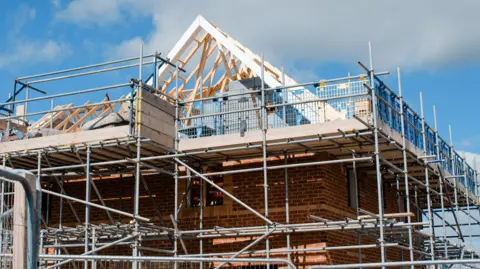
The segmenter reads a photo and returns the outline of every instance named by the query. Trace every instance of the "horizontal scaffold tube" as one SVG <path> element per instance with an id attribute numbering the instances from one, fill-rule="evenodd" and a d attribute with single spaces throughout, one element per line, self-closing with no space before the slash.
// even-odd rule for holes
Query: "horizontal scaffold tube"
<path id="1" fill-rule="evenodd" d="M 377 244 L 368 244 L 366 245 L 361 245 L 339 246 L 325 247 L 311 248 L 307 248 L 283 249 L 274 249 L 268 251 L 271 253 L 288 253 L 301 252 L 324 251 L 346 250 L 349 249 L 359 249 L 376 248 L 380 246 Z M 235 254 L 235 252 L 226 252 L 222 253 L 211 253 L 199 254 L 181 255 L 181 257 L 194 257 L 217 256 L 222 256 Z M 250 251 L 246 250 L 242 255 L 263 254 L 267 251 L 263 250 L 254 250 Z M 400 244 L 396 243 L 386 243 L 385 246 L 388 247 L 396 247 Z"/>
<path id="2" fill-rule="evenodd" d="M 266 170 L 273 170 L 280 169 L 297 167 L 301 167 L 317 165 L 324 165 L 342 163 L 356 161 L 354 162 L 371 161 L 373 157 L 361 157 L 359 158 L 354 158 L 334 160 L 311 162 L 291 164 L 284 165 L 268 166 Z M 206 176 L 223 175 L 228 174 L 245 173 L 250 172 L 263 171 L 263 167 L 256 168 L 251 168 L 225 171 L 221 172 L 215 172 L 202 174 Z M 180 179 L 195 177 L 198 176 L 181 176 Z"/>
<path id="3" fill-rule="evenodd" d="M 462 260 L 439 260 L 417 261 L 392 262 L 376 263 L 371 263 L 351 264 L 331 265 L 327 265 L 311 266 L 310 269 L 339 269 L 360 268 L 368 268 L 391 267 L 399 267 L 413 265 L 413 266 L 434 265 L 441 265 L 446 264 L 444 265 L 463 264 L 480 264 L 480 259 L 464 259 Z"/>
<path id="4" fill-rule="evenodd" d="M 93 149 L 97 149 L 101 148 L 102 149 L 106 147 L 113 147 L 121 145 L 128 145 L 137 143 L 137 140 L 131 137 L 127 137 L 125 138 L 117 139 L 113 142 L 106 142 L 108 143 L 101 142 L 86 144 L 87 143 L 74 145 L 67 147 L 58 147 L 50 146 L 47 148 L 43 148 L 39 150 L 33 150 L 25 152 L 26 151 L 16 152 L 12 152 L 0 154 L 0 156 L 6 156 L 18 158 L 19 157 L 37 156 L 39 152 L 47 154 L 52 152 L 59 153 L 78 151 L 86 150 L 87 146 Z M 140 142 L 148 141 L 150 139 L 144 139 Z"/>
<path id="5" fill-rule="evenodd" d="M 249 145 L 233 147 L 218 149 L 209 149 L 207 148 L 202 150 L 189 152 L 185 152 L 176 154 L 172 154 L 156 156 L 146 157 L 141 158 L 142 161 L 165 159 L 179 157 L 194 156 L 194 155 L 219 152 L 221 153 L 231 151 L 246 149 L 262 148 L 262 144 L 252 144 L 254 145 Z M 336 139 L 355 137 L 363 136 L 372 134 L 372 131 L 366 131 L 364 132 L 354 133 L 342 135 L 326 136 L 319 138 L 320 137 L 302 139 L 296 140 L 291 140 L 276 142 L 267 143 L 267 147 L 276 146 L 295 144 L 300 143 L 304 143 L 327 140 Z"/>
<path id="6" fill-rule="evenodd" d="M 118 70 L 130 68 L 139 66 L 139 64 L 128 64 L 130 65 L 126 65 L 108 68 L 91 71 L 62 76 L 43 79 L 28 82 L 28 84 L 35 84 L 54 81 L 83 76 L 91 75 L 101 73 Z M 143 65 L 148 65 L 154 63 L 154 61 L 150 61 L 142 64 Z"/>
<path id="7" fill-rule="evenodd" d="M 58 75 L 59 74 L 66 73 L 83 70 L 93 68 L 109 65 L 136 60 L 140 59 L 138 58 L 140 57 L 130 57 L 132 58 L 128 58 L 117 60 L 111 61 L 95 64 L 84 66 L 73 68 L 55 71 L 53 72 L 38 74 L 22 77 L 17 78 L 17 80 L 23 80 L 41 77 L 48 76 Z M 155 55 L 153 54 L 149 54 L 151 55 L 147 55 L 143 56 L 143 58 L 147 58 L 152 57 Z"/>
<path id="8" fill-rule="evenodd" d="M 99 255 L 95 256 L 85 255 L 40 255 L 41 259 L 54 261 L 68 259 L 82 261 L 88 260 L 89 261 L 124 261 L 129 262 L 133 261 L 142 262 L 214 262 L 249 263 L 279 263 L 284 264 L 290 266 L 294 269 L 297 267 L 292 263 L 286 260 L 280 259 L 271 259 L 249 258 L 206 258 L 184 257 L 173 257 L 151 256 L 121 256 Z"/>
<path id="9" fill-rule="evenodd" d="M 299 233 L 304 232 L 336 231 L 357 230 L 378 229 L 380 226 L 376 223 L 374 224 L 358 224 L 350 226 L 325 226 L 321 227 L 289 228 L 280 228 L 276 227 L 276 231 L 271 234 Z M 265 233 L 259 230 L 258 231 L 244 232 L 237 232 L 214 234 L 200 235 L 196 238 L 205 238 L 228 237 L 251 236 L 256 235 L 261 235 Z M 386 223 L 382 226 L 386 229 L 396 228 L 400 229 L 413 226 L 421 226 L 428 225 L 428 222 L 419 222 L 417 223 L 398 223 L 394 224 Z"/>
<path id="10" fill-rule="evenodd" d="M 133 85 L 131 84 L 133 83 L 129 82 L 125 83 L 107 86 L 88 89 L 71 92 L 57 94 L 46 96 L 45 96 L 23 100 L 18 100 L 4 103 L 0 103 L 0 106 L 16 104 L 36 101 L 45 100 L 63 97 L 81 94 L 94 92 L 98 91 L 102 91 L 110 89 L 115 89 Z M 21 115 L 24 116 L 26 115 Z"/>
<path id="11" fill-rule="evenodd" d="M 174 154 L 146 157 L 140 158 L 140 161 L 146 161 L 175 158 L 177 157 L 192 156 L 187 153 L 181 153 L 179 154 Z M 60 170 L 67 169 L 82 168 L 86 166 L 86 164 L 76 164 L 72 165 L 68 165 L 48 168 L 42 168 L 42 172 Z M 115 164 L 122 164 L 132 162 L 131 160 L 125 159 L 108 161 L 103 162 L 91 163 L 90 166 L 99 166 Z M 347 159 L 327 161 L 331 163 L 325 163 L 330 164 L 340 162 L 351 162 L 354 160 L 357 162 L 362 161 L 366 161 L 362 159 L 372 160 L 372 157 L 362 157 L 364 158 Z M 312 163 L 292 164 L 293 166 L 288 165 L 287 167 L 317 165 L 322 164 L 319 162 Z M 268 168 L 270 169 L 280 169 L 285 168 L 284 164 L 279 166 L 274 166 Z M 246 147 L 234 147 L 237 149 L 249 148 L 248 146 Z M 36 169 L 33 169 L 29 172 L 36 173 Z M 286 144 L 291 144 L 295 142 L 283 142 Z M 276 143 L 277 146 L 280 143 Z M 254 146 L 250 147 L 254 149 Z M 197 151 L 196 154 L 200 154 Z M 244 172 L 250 172 L 249 170 Z M 204 175 L 210 175 L 209 173 Z M 179 178 L 185 178 L 184 176 Z M 205 153 L 205 151 L 202 152 Z"/>
<path id="12" fill-rule="evenodd" d="M 248 144 L 248 145 L 217 149 L 212 149 L 206 148 L 202 150 L 172 154 L 161 155 L 141 158 L 141 161 L 155 160 L 160 159 L 166 159 L 178 157 L 183 157 L 201 154 L 221 152 L 255 148 L 261 148 L 262 144 Z M 319 141 L 325 141 L 334 139 L 349 138 L 371 135 L 372 131 L 361 131 L 353 133 L 348 133 L 337 135 L 324 136 L 312 138 L 300 139 L 289 139 L 285 141 L 267 143 L 267 146 L 276 146 Z M 116 146 L 120 143 L 126 143 L 128 144 L 137 143 L 136 139 L 125 139 L 127 140 L 109 143 L 89 144 L 92 149 L 97 148 L 103 148 L 112 146 Z M 52 148 L 51 151 L 56 153 L 61 152 L 69 152 L 73 150 L 70 148 Z M 74 147 L 77 150 L 86 150 L 86 146 L 83 144 Z M 16 157 L 28 156 L 30 153 L 20 153 L 13 155 Z M 141 141 L 149 143 L 152 141 L 145 138 Z M 42 152 L 48 152 L 49 148 L 45 149 L 42 149 Z M 31 151 L 30 154 L 34 152 L 36 156 L 36 151 Z M 166 152 L 170 150 L 165 147 Z M 174 150 L 169 151 L 174 153 Z M 162 147 L 164 146 L 160 145 L 158 146 Z"/>
<path id="13" fill-rule="evenodd" d="M 272 91 L 276 90 L 289 89 L 299 87 L 309 86 L 317 84 L 321 82 L 324 83 L 329 83 L 342 81 L 356 79 L 368 76 L 365 74 L 360 74 L 360 75 L 337 78 L 327 80 L 323 80 L 317 81 L 291 85 L 274 87 L 272 88 L 267 88 L 263 91 Z M 248 95 L 254 93 L 260 93 L 260 90 L 249 91 L 244 93 L 228 94 L 218 96 L 201 98 L 193 100 L 189 100 L 179 101 L 179 104 L 184 104 L 202 101 L 212 100 L 226 98 L 235 96 Z M 375 74 L 379 76 L 382 75 L 387 75 L 390 73 L 388 72 L 380 72 Z"/>
<path id="14" fill-rule="evenodd" d="M 366 93 L 360 93 L 362 94 L 357 94 L 345 96 L 340 96 L 325 98 L 319 98 L 302 101 L 285 103 L 282 103 L 270 105 L 266 105 L 265 107 L 268 108 L 272 108 L 288 106 L 303 104 L 310 103 L 320 102 L 324 102 L 333 100 L 344 99 L 355 97 L 362 97 L 362 96 L 366 97 L 369 95 Z M 262 109 L 260 108 L 262 107 L 255 107 L 251 108 L 248 108 L 239 110 L 235 110 L 220 112 L 205 114 L 198 115 L 187 117 L 183 117 L 179 119 L 181 120 L 187 120 L 199 118 L 203 118 L 222 115 L 237 113 L 253 111 Z"/>

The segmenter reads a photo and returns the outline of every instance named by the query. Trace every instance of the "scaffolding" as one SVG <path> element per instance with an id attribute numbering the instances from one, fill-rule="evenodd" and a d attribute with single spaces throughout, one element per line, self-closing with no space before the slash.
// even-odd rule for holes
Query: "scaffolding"
<path id="1" fill-rule="evenodd" d="M 264 74 L 274 69 L 259 56 L 259 75 L 252 74 L 249 90 L 235 92 L 233 82 L 247 78 L 230 79 L 230 92 L 207 93 L 201 82 L 195 85 L 200 91 L 192 96 L 181 93 L 181 74 L 187 71 L 182 64 L 159 54 L 144 55 L 142 47 L 141 56 L 16 79 L 12 96 L 0 106 L 5 113 L 0 120 L 5 121 L 4 138 L 10 137 L 12 131 L 26 130 L 31 119 L 51 129 L 64 130 L 70 143 L 48 140 L 49 135 L 45 135 L 47 146 L 37 137 L 0 143 L 4 167 L 27 170 L 37 175 L 47 204 L 53 196 L 61 200 L 55 227 L 50 226 L 52 211 L 43 215 L 39 249 L 39 263 L 42 268 L 157 268 L 252 267 L 265 268 L 283 266 L 295 269 L 299 264 L 292 257 L 294 253 L 319 253 L 348 250 L 358 251 L 358 262 L 351 264 L 329 264 L 325 261 L 314 264 L 309 268 L 352 268 L 471 264 L 480 263 L 480 255 L 473 249 L 472 238 L 477 237 L 472 227 L 480 223 L 473 213 L 478 209 L 477 172 L 453 149 L 451 129 L 449 143 L 439 136 L 434 107 L 434 127 L 428 126 L 424 116 L 423 97 L 420 93 L 420 114 L 404 101 L 398 68 L 398 94 L 380 79 L 389 72 L 375 72 L 370 50 L 369 68 L 359 62 L 365 74 L 305 83 L 287 83 L 282 71 L 280 85 L 269 84 Z M 355 216 L 334 219 L 313 215 L 304 216 L 308 221 L 297 223 L 290 222 L 289 199 L 289 171 L 294 168 L 328 166 L 341 165 L 353 170 L 353 183 L 358 185 L 357 172 L 361 169 L 376 179 L 376 213 L 360 207 L 358 193 L 353 195 Z M 200 197 L 196 227 L 182 229 L 180 214 L 191 201 L 192 182 L 207 185 L 258 218 L 262 225 L 225 227 L 208 227 L 204 222 L 205 198 Z M 139 76 L 123 83 L 58 94 L 48 95 L 38 85 L 136 68 Z M 263 180 L 263 208 L 255 207 L 237 197 L 214 180 L 214 176 L 237 175 L 260 172 Z M 133 178 L 133 210 L 109 206 L 97 185 L 102 179 L 116 176 Z M 158 138 L 142 132 L 147 123 L 142 121 L 143 115 L 149 115 L 141 103 L 152 95 L 160 101 L 166 118 L 172 117 L 173 128 L 170 136 Z M 343 232 L 357 239 L 357 244 L 292 248 L 291 235 L 313 232 Z M 145 176 L 156 174 L 174 179 L 173 211 L 169 217 L 163 215 Z M 285 221 L 274 221 L 269 213 L 269 175 L 275 170 L 284 171 Z M 1 237 L 2 257 L 7 261 L 15 254 L 11 252 L 11 221 L 6 217 L 12 205 L 12 186 L 2 180 Z M 108 113 L 123 110 L 125 124 L 111 129 L 83 130 L 70 119 L 84 123 L 84 118 L 103 119 Z M 221 238 L 246 238 L 253 239 L 248 245 L 235 251 L 203 252 L 206 240 Z M 54 106 L 53 100 L 73 96 L 83 96 L 108 90 L 120 92 L 113 101 L 107 96 L 102 102 Z M 209 171 L 201 167 L 255 159 L 260 160 L 255 167 Z M 384 184 L 394 188 L 398 203 L 398 213 L 384 213 Z M 71 182 L 84 182 L 85 197 L 70 196 L 64 187 Z M 151 214 L 141 215 L 141 191 L 155 209 Z M 71 228 L 63 223 L 64 205 L 69 207 L 77 225 Z M 132 249 L 123 255 L 98 255 L 120 245 Z M 104 210 L 107 223 L 97 223 L 91 213 L 93 208 Z M 170 67 L 171 78 L 165 81 L 174 89 L 170 91 L 160 83 L 160 74 Z M 380 254 L 376 262 L 364 262 L 362 252 L 369 250 Z M 285 238 L 284 248 L 271 248 L 270 239 L 280 237 Z M 311 160 L 302 156 L 314 156 L 320 153 L 327 153 L 335 158 L 323 160 Z M 393 262 L 387 258 L 390 248 L 400 253 L 401 260 Z M 28 112 L 30 102 L 44 102 L 37 112 Z M 74 204 L 83 204 L 84 217 L 78 213 Z M 164 247 L 151 247 L 147 242 L 162 242 Z M 45 95 L 38 97 L 29 96 L 31 89 Z M 100 134 L 104 130 L 109 130 L 106 138 L 92 137 Z M 26 91 L 25 99 L 17 101 L 20 91 Z M 187 183 L 187 188 L 182 194 L 180 184 Z M 21 105 L 23 113 L 15 113 L 15 108 Z M 145 69 L 152 70 L 150 77 L 144 75 Z M 98 199 L 92 201 L 92 189 Z M 188 252 L 195 243 L 195 253 Z"/>

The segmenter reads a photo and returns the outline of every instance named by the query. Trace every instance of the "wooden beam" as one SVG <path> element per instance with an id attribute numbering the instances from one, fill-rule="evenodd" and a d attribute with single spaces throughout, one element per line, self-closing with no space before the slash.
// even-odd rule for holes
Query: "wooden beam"
<path id="1" fill-rule="evenodd" d="M 54 129 L 60 130 L 63 126 L 63 130 L 65 130 L 68 122 L 73 119 L 74 120 L 76 119 L 74 118 L 86 109 L 84 108 L 78 108 L 80 109 L 73 110 L 73 113 L 72 110 L 69 111 L 70 113 L 63 121 L 54 127 Z M 90 100 L 83 104 L 86 105 L 91 104 Z"/>
<path id="2" fill-rule="evenodd" d="M 198 63 L 197 65 L 191 72 L 187 78 L 184 82 L 184 83 L 179 86 L 179 95 L 182 95 L 182 92 L 183 90 L 190 81 L 195 75 L 200 67 Z M 213 52 L 216 47 L 215 45 L 214 47 L 210 48 L 209 53 L 208 51 L 208 56 L 210 56 Z M 175 95 L 175 91 L 169 91 L 169 95 L 173 97 Z"/>
<path id="3" fill-rule="evenodd" d="M 210 45 L 212 41 L 211 38 L 208 37 L 204 45 L 201 56 L 199 65 L 198 66 L 198 70 L 196 73 L 196 79 L 193 93 L 192 93 L 188 96 L 187 100 L 191 100 L 194 99 L 199 88 L 203 88 L 203 78 L 202 77 L 205 66 L 206 63 L 209 55 L 209 51 Z M 194 106 L 194 103 L 190 103 L 187 110 L 187 116 L 190 116 Z M 186 124 L 189 125 L 190 121 L 189 119 Z M 203 89 L 199 90 L 203 93 Z"/>
<path id="4" fill-rule="evenodd" d="M 53 119 L 53 123 L 54 122 L 62 116 L 66 115 L 66 110 L 61 110 L 63 111 L 57 111 L 50 113 L 45 114 L 42 118 L 33 125 L 32 126 L 30 130 L 34 129 L 38 129 L 45 128 Z M 54 110 L 57 109 L 63 109 L 75 106 L 72 104 L 67 104 L 65 105 L 61 105 L 54 108 Z"/>
<path id="5" fill-rule="evenodd" d="M 230 58 L 229 62 L 232 63 L 233 68 L 235 73 L 238 74 L 239 74 L 239 70 L 235 62 L 234 56 L 231 54 L 230 53 Z"/>
<path id="6" fill-rule="evenodd" d="M 222 61 L 225 67 L 226 71 L 226 73 L 231 80 L 232 78 L 231 72 L 228 62 L 227 64 L 227 59 L 225 55 L 221 46 L 220 44 L 218 47 L 218 48 L 222 58 Z"/>
<path id="7" fill-rule="evenodd" d="M 186 57 L 182 60 L 177 60 L 182 64 L 178 67 L 180 67 L 184 68 L 187 63 L 188 63 L 198 50 L 201 46 L 204 41 L 205 43 L 206 37 L 209 35 L 206 33 L 204 33 L 201 39 L 201 42 L 196 44 L 189 52 Z M 174 75 L 171 75 L 168 80 L 164 80 L 165 84 L 161 86 L 161 90 L 162 90 L 165 92 L 173 81 L 174 81 L 175 77 Z M 170 72 L 170 74 L 174 73 L 175 72 Z M 172 67 L 167 67 L 170 68 Z"/>
<path id="8" fill-rule="evenodd" d="M 204 44 L 204 47 L 201 56 L 199 65 L 198 70 L 196 73 L 195 90 L 193 94 L 195 95 L 197 89 L 202 87 L 203 83 L 203 78 L 202 78 L 205 67 L 209 54 L 208 52 L 212 41 L 209 37 Z"/>
<path id="9" fill-rule="evenodd" d="M 71 127 L 66 130 L 67 133 L 71 132 L 75 132 L 78 127 L 84 122 L 92 115 L 94 114 L 94 112 L 102 107 L 102 105 L 99 105 L 91 107 L 90 111 L 86 112 L 80 119 L 81 120 L 76 121 Z M 106 98 L 101 102 L 105 102 L 107 98 Z"/>

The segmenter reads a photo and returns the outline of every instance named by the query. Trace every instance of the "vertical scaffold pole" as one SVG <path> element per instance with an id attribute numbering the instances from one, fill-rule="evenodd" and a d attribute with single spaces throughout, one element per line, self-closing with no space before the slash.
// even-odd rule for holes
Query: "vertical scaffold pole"
<path id="1" fill-rule="evenodd" d="M 9 118 L 6 123 L 6 127 L 4 131 L 4 137 L 8 137 L 10 135 L 11 119 Z M 16 92 L 16 90 L 17 84 L 15 80 L 14 88 L 14 92 Z M 10 104 L 9 109 L 10 107 L 10 111 L 13 111 L 13 104 Z M 8 95 L 8 99 L 9 99 L 13 96 L 12 95 L 10 92 Z M 12 116 L 13 114 L 9 112 L 8 111 L 8 116 Z"/>
<path id="2" fill-rule="evenodd" d="M 38 248 L 39 241 L 43 242 L 43 238 L 43 237 L 39 238 L 38 235 L 42 236 L 41 235 L 41 225 L 42 213 L 41 208 L 42 204 L 41 183 L 42 161 L 42 152 L 38 150 L 37 157 L 37 173 L 36 184 L 35 188 L 36 194 L 35 200 L 36 206 L 35 221 L 33 234 L 37 236 L 35 244 L 37 244 L 33 248 L 34 256 L 36 259 L 33 264 L 38 264 L 38 254 L 42 251 L 43 247 L 43 243 L 40 246 L 40 248 Z"/>
<path id="3" fill-rule="evenodd" d="M 288 126 L 287 121 L 286 105 L 288 101 L 287 100 L 288 96 L 287 91 L 287 89 L 283 88 L 282 91 L 282 96 L 284 105 L 282 108 L 283 120 L 284 122 L 283 127 L 287 127 Z M 286 83 L 285 82 L 285 78 L 284 69 L 282 65 L 281 73 L 282 71 L 281 78 L 281 82 L 283 87 L 285 87 Z"/>
<path id="4" fill-rule="evenodd" d="M 444 256 L 447 260 L 448 256 L 448 249 L 447 240 L 446 236 L 447 236 L 446 224 L 445 219 L 446 221 L 446 215 L 444 205 L 443 184 L 444 184 L 443 179 L 443 177 L 439 177 L 440 184 L 439 189 L 440 197 L 441 195 L 440 203 L 442 214 L 442 227 L 443 231 L 444 251 Z M 440 154 L 439 141 L 438 130 L 436 112 L 436 108 L 437 107 L 433 106 L 434 128 L 435 135 L 436 157 L 439 162 L 440 160 Z M 439 164 L 439 169 L 441 169 L 440 165 Z"/>
<path id="5" fill-rule="evenodd" d="M 418 197 L 418 189 L 416 185 L 414 187 L 414 199 L 416 208 L 419 216 L 421 216 L 423 212 L 421 208 L 420 207 Z"/>
<path id="6" fill-rule="evenodd" d="M 477 167 L 476 158 L 474 155 L 473 160 L 473 169 L 474 185 L 475 189 L 474 194 L 476 199 L 474 200 L 477 201 L 478 201 L 478 186 L 477 177 L 478 173 L 477 172 Z"/>
<path id="7" fill-rule="evenodd" d="M 62 229 L 63 225 L 63 198 L 60 198 L 59 201 L 59 229 Z M 64 177 L 62 176 L 60 180 L 61 188 L 63 188 L 64 181 Z M 58 250 L 61 251 L 61 249 Z"/>
<path id="8" fill-rule="evenodd" d="M 55 99 L 51 99 L 51 103 L 50 108 L 51 112 L 50 115 L 50 129 L 53 129 L 54 115 L 55 117 L 54 111 L 54 107 Z"/>
<path id="9" fill-rule="evenodd" d="M 54 251 L 55 255 L 61 255 L 60 250 L 60 248 L 54 248 Z M 60 241 L 59 241 L 57 237 L 54 241 L 56 246 L 57 245 L 58 245 Z M 59 262 L 57 261 L 54 263 L 56 264 Z"/>
<path id="10" fill-rule="evenodd" d="M 397 202 L 398 214 L 403 213 L 402 210 L 401 205 L 402 203 L 400 191 L 400 179 L 398 175 L 395 175 L 396 185 L 396 190 Z M 402 249 L 400 249 L 400 254 L 401 260 L 403 263 L 404 259 L 404 250 Z M 402 233 L 400 236 L 400 239 L 403 243 L 404 236 Z M 404 268 L 404 266 L 401 267 Z"/>
<path id="11" fill-rule="evenodd" d="M 40 239 L 39 246 L 39 254 L 43 254 L 44 244 L 44 239 L 45 231 L 46 230 L 40 232 L 40 234 L 39 241 Z M 43 269 L 43 265 L 44 265 L 41 261 L 39 264 L 39 268 L 42 269 Z M 2 268 L 5 268 L 6 266 L 2 264 Z M 44 251 L 47 253 L 48 253 L 48 250 Z M 46 262 L 45 263 L 46 265 Z"/>
<path id="12" fill-rule="evenodd" d="M 285 176 L 284 180 L 285 188 L 285 194 L 286 224 L 289 224 L 290 220 L 289 211 L 289 200 L 288 177 L 288 167 L 285 167 Z M 287 116 L 286 112 L 287 96 L 287 89 L 283 88 L 282 91 L 283 104 L 282 111 L 284 124 L 282 124 L 283 127 L 287 127 Z M 291 238 L 290 233 L 287 233 L 286 239 L 287 241 L 287 257 L 288 261 L 291 261 L 291 255 L 290 251 L 291 243 Z M 283 87 L 285 87 L 285 77 L 284 68 L 282 65 L 281 72 L 281 82 Z M 284 150 L 284 160 L 286 166 L 288 163 L 288 152 Z M 287 268 L 291 269 L 290 264 Z"/>
<path id="13" fill-rule="evenodd" d="M 199 219 L 199 230 L 202 231 L 203 229 L 203 209 L 204 203 L 203 199 L 204 199 L 203 180 L 201 179 L 199 180 L 200 196 L 200 201 L 199 205 L 200 209 Z M 200 237 L 199 244 L 199 251 L 200 257 L 203 257 L 203 237 Z M 200 269 L 203 269 L 203 262 L 200 262 Z M 187 170 L 188 175 L 192 174 L 191 173 L 190 170 Z M 203 235 L 203 231 L 200 235 L 201 236 Z"/>
<path id="14" fill-rule="evenodd" d="M 354 150 L 352 150 L 352 158 L 353 160 L 352 165 L 354 180 L 355 200 L 355 214 L 357 218 L 360 214 L 359 200 L 358 183 L 357 171 L 355 158 L 356 154 Z M 361 264 L 362 262 L 362 248 L 358 247 L 358 263 Z M 360 231 L 357 231 L 357 245 L 360 246 L 361 244 L 361 235 Z"/>
<path id="15" fill-rule="evenodd" d="M 96 231 L 94 226 L 92 229 L 92 250 L 95 250 L 96 248 L 96 242 L 97 240 L 96 235 Z M 92 269 L 96 269 L 97 267 L 97 262 L 96 260 L 92 260 Z"/>
<path id="16" fill-rule="evenodd" d="M 175 112 L 175 153 L 178 153 L 179 147 L 179 133 L 180 123 L 179 119 L 180 115 L 179 106 L 179 94 L 178 85 L 179 87 L 178 81 L 179 71 L 178 64 L 176 64 L 175 69 L 175 103 L 176 107 Z M 174 221 L 177 222 L 178 220 L 178 189 L 179 171 L 178 162 L 175 162 L 174 190 Z M 178 255 L 178 237 L 177 232 L 175 229 L 174 248 L 174 256 L 177 257 Z M 174 264 L 174 269 L 178 269 L 178 264 L 176 261 Z"/>
<path id="17" fill-rule="evenodd" d="M 406 145 L 405 124 L 405 120 L 403 98 L 402 92 L 401 81 L 400 68 L 397 67 L 398 89 L 399 95 L 401 126 L 402 147 L 403 163 L 404 177 L 405 193 L 406 207 L 406 211 L 410 213 L 411 212 L 410 201 L 410 196 L 409 191 L 410 189 L 408 179 L 408 169 L 407 154 Z M 409 248 L 410 260 L 412 262 L 414 261 L 413 246 L 413 241 L 412 226 L 408 225 L 408 244 Z M 407 223 L 410 224 L 411 222 L 411 217 L 409 214 L 407 217 Z M 412 268 L 414 266 L 409 266 Z"/>
<path id="18" fill-rule="evenodd" d="M 455 161 L 453 143 L 452 128 L 450 124 L 449 126 L 449 131 L 450 147 L 449 145 L 450 150 L 450 154 L 452 170 L 453 181 L 454 195 L 454 202 L 455 206 L 454 211 L 455 211 L 455 215 L 459 213 L 458 204 L 457 184 L 457 177 L 456 179 L 457 174 Z M 460 238 L 458 238 L 457 242 L 460 246 Z"/>
<path id="19" fill-rule="evenodd" d="M 141 150 L 141 108 L 143 85 L 142 76 L 143 78 L 143 43 L 140 48 L 139 67 L 139 81 L 137 89 L 137 94 L 136 123 L 136 138 L 137 142 L 136 157 L 136 166 L 135 164 L 136 171 L 135 175 L 134 196 L 134 215 L 139 216 L 140 189 L 141 172 L 140 168 Z M 134 244 L 132 252 L 133 256 L 139 256 L 139 237 L 135 237 Z M 136 219 L 134 231 L 138 233 L 139 225 Z M 135 269 L 138 267 L 138 262 L 134 261 L 132 267 Z"/>
<path id="20" fill-rule="evenodd" d="M 467 185 L 467 166 L 465 152 L 463 155 L 463 164 L 464 172 L 463 176 L 465 185 L 466 195 L 467 210 L 469 237 L 469 243 L 471 249 L 472 247 L 472 235 L 473 233 L 471 229 L 471 225 L 470 198 L 469 191 Z"/>
<path id="21" fill-rule="evenodd" d="M 379 230 L 380 234 L 379 239 L 381 253 L 381 262 L 385 264 L 386 258 L 384 236 L 384 223 L 383 206 L 382 183 L 382 176 L 380 166 L 380 152 L 378 140 L 379 140 L 377 118 L 377 103 L 375 90 L 374 73 L 371 44 L 369 41 L 369 45 L 370 77 L 370 83 L 372 103 L 372 115 L 375 150 L 374 154 L 375 156 L 376 175 L 377 181 L 377 196 L 379 216 L 379 224 L 380 228 Z"/>
<path id="22" fill-rule="evenodd" d="M 24 110 L 24 114 L 27 115 L 28 113 L 28 107 L 29 101 L 28 103 L 29 97 L 29 86 L 27 82 L 25 89 L 25 97 Z M 24 120 L 26 121 L 27 120 L 27 116 L 24 116 Z"/>
<path id="23" fill-rule="evenodd" d="M 158 64 L 158 55 L 159 55 L 157 51 L 155 52 L 154 61 L 154 67 L 152 79 L 153 79 L 152 83 L 152 87 L 155 87 L 153 88 L 158 89 L 158 80 L 157 76 Z"/>
<path id="24" fill-rule="evenodd" d="M 289 192 L 288 171 L 288 167 L 285 167 L 284 171 L 284 175 L 285 195 L 285 206 L 286 224 L 290 224 L 289 207 Z M 286 237 L 287 243 L 287 258 L 290 263 L 291 261 L 291 257 L 290 248 L 291 242 L 290 233 L 287 233 Z M 284 164 L 288 166 L 288 155 L 287 151 L 284 151 Z M 288 268 L 291 269 L 289 264 Z"/>
<path id="25" fill-rule="evenodd" d="M 91 188 L 90 167 L 90 161 L 91 149 L 89 145 L 87 146 L 86 163 L 86 196 L 85 200 L 89 203 L 90 203 L 91 197 Z M 87 253 L 89 250 L 89 237 L 90 215 L 90 205 L 86 204 L 85 207 L 85 232 L 84 241 L 85 239 L 84 246 L 84 253 Z M 84 267 L 86 269 L 88 269 L 88 262 L 89 261 L 85 260 Z"/>
<path id="26" fill-rule="evenodd" d="M 5 184 L 6 184 L 4 180 L 2 180 L 1 183 L 1 196 L 0 207 L 1 205 L 0 211 L 3 216 L 4 211 L 5 189 Z M 0 250 L 3 254 L 4 252 L 4 247 L 3 243 L 4 233 L 4 225 L 3 218 L 1 218 L 0 221 Z M 4 170 L 6 167 L 6 158 L 7 158 L 4 154 L 2 161 L 2 166 Z"/>
<path id="27" fill-rule="evenodd" d="M 430 233 L 429 232 L 430 244 L 430 248 L 431 260 L 434 260 L 435 256 L 435 248 L 434 243 L 435 245 L 434 229 L 432 211 L 431 204 L 430 185 L 428 163 L 428 158 L 423 160 L 424 164 L 425 182 L 427 205 L 428 214 L 427 215 L 429 223 L 429 227 Z M 423 104 L 423 95 L 420 91 L 420 102 L 421 118 L 422 128 L 423 148 L 423 152 L 424 156 L 428 156 L 427 147 L 427 141 L 426 132 L 424 111 Z"/>
<path id="28" fill-rule="evenodd" d="M 454 155 L 453 141 L 452 130 L 451 125 L 449 125 L 449 129 L 450 149 L 451 160 L 452 170 L 452 174 L 454 181 L 454 196 L 455 210 L 458 214 L 458 204 L 457 185 L 457 181 L 456 177 L 457 175 L 456 171 L 456 167 Z"/>
<path id="29" fill-rule="evenodd" d="M 264 56 L 262 52 L 261 57 L 261 102 L 262 110 L 261 108 L 262 114 L 261 112 L 263 143 L 262 142 L 263 154 L 263 170 L 264 184 L 263 182 L 264 188 L 264 203 L 265 217 L 267 220 L 269 216 L 268 211 L 268 193 L 267 160 L 267 148 L 266 144 L 267 126 L 267 118 L 265 90 L 264 73 L 265 72 L 264 65 Z M 266 258 L 269 259 L 270 255 L 269 238 L 267 235 L 265 239 L 266 253 Z M 267 222 L 265 226 L 265 235 L 269 234 L 269 223 Z M 269 269 L 270 265 L 271 264 L 267 263 L 267 269 Z"/>

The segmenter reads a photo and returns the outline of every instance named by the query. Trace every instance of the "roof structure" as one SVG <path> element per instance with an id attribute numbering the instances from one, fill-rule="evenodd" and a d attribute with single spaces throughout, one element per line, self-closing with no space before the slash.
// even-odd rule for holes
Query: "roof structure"
<path id="1" fill-rule="evenodd" d="M 254 53 L 239 42 L 199 15 L 193 22 L 168 54 L 169 60 L 188 70 L 188 74 L 179 76 L 178 90 L 180 99 L 189 101 L 204 97 L 223 95 L 229 90 L 229 84 L 233 81 L 262 76 L 262 57 Z M 263 60 L 264 70 L 264 83 L 271 88 L 281 87 L 283 85 L 298 85 L 298 82 L 268 62 Z M 175 68 L 170 65 L 162 65 L 158 72 L 158 88 L 174 97 L 176 93 L 175 86 Z M 289 89 L 288 94 L 288 99 L 297 102 L 312 100 L 316 98 L 313 93 L 301 86 L 296 86 Z M 314 115 L 320 113 L 313 105 L 306 105 L 304 109 L 304 115 Z M 327 104 L 327 114 L 336 119 L 340 117 L 338 112 Z M 154 79 L 150 79 L 150 85 L 154 84 Z M 305 116 L 308 118 L 313 116 Z"/>

